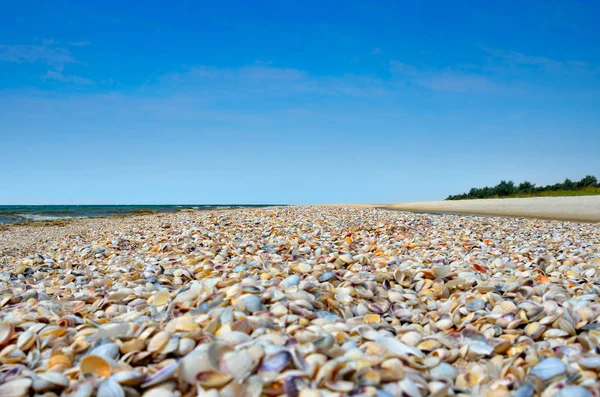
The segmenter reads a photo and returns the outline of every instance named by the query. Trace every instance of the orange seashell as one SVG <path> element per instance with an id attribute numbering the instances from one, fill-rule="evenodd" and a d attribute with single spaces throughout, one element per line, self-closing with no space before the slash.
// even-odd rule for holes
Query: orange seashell
<path id="1" fill-rule="evenodd" d="M 366 314 L 363 319 L 366 324 L 380 323 L 381 319 L 380 315 L 371 313 L 367 314 Z"/>
<path id="2" fill-rule="evenodd" d="M 57 353 L 51 356 L 48 360 L 45 367 L 49 370 L 59 371 L 62 372 L 62 370 L 66 369 L 71 367 L 73 363 L 73 357 L 65 354 L 61 353 Z"/>
<path id="3" fill-rule="evenodd" d="M 110 376 L 111 371 L 111 367 L 110 363 L 106 361 L 103 357 L 94 355 L 87 355 L 80 360 L 79 366 L 81 374 L 94 374 L 102 377 L 106 377 Z"/>
<path id="4" fill-rule="evenodd" d="M 352 244 L 352 239 L 349 237 L 345 237 L 345 239 L 346 243 L 351 244 Z"/>
<path id="5" fill-rule="evenodd" d="M 550 278 L 542 274 L 540 274 L 535 277 L 535 281 L 542 284 L 546 284 L 550 282 Z"/>
<path id="6" fill-rule="evenodd" d="M 487 269 L 484 267 L 480 265 L 474 263 L 473 265 L 474 269 L 481 273 L 487 273 Z"/>

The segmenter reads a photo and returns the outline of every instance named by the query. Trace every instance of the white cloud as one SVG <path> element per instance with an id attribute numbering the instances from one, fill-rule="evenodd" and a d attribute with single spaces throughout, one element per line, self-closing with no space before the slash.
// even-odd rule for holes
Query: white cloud
<path id="1" fill-rule="evenodd" d="M 422 68 L 397 61 L 390 61 L 390 71 L 394 74 L 408 80 L 411 83 L 417 86 L 439 92 L 468 93 L 478 94 L 485 93 L 508 93 L 521 91 L 519 89 L 494 80 L 489 76 L 474 72 L 466 72 L 462 70 L 456 70 L 449 68 L 444 69 Z"/>
<path id="2" fill-rule="evenodd" d="M 67 43 L 71 46 L 80 47 L 91 45 L 91 42 L 87 41 L 78 41 L 74 42 L 71 42 Z"/>
<path id="3" fill-rule="evenodd" d="M 49 45 L 8 45 L 0 44 L 0 61 L 20 63 L 42 63 L 54 66 L 61 66 L 68 63 L 75 63 L 76 61 L 67 49 L 54 47 L 50 47 Z"/>
<path id="4" fill-rule="evenodd" d="M 305 93 L 319 94 L 325 96 L 339 95 L 356 96 L 380 96 L 390 93 L 390 86 L 392 82 L 368 76 L 347 74 L 340 76 L 316 76 L 302 70 L 293 68 L 283 68 L 260 63 L 255 65 L 247 65 L 236 68 L 219 69 L 202 65 L 191 68 L 187 72 L 168 75 L 164 80 L 190 88 L 216 91 L 236 95 L 255 95 L 259 94 L 294 95 Z"/>
<path id="5" fill-rule="evenodd" d="M 69 75 L 65 75 L 57 71 L 53 70 L 48 70 L 43 77 L 44 80 L 55 80 L 64 83 L 70 83 L 80 85 L 90 85 L 94 84 L 94 81 L 80 76 Z"/>

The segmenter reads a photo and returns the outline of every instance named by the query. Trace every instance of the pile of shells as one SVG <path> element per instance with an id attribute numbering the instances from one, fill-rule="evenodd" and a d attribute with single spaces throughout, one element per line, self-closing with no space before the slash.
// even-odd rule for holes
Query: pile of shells
<path id="1" fill-rule="evenodd" d="M 126 228 L 105 228 L 39 245 L 33 253 L 0 269 L 0 397 L 72 395 L 76 397 L 277 396 L 461 396 L 600 396 L 600 225 L 504 218 L 417 214 L 371 209 L 323 207 L 276 207 L 176 214 L 136 219 Z"/>

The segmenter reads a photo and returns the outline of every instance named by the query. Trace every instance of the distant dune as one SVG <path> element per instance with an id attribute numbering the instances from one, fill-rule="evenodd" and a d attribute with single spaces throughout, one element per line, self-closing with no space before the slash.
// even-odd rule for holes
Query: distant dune
<path id="1" fill-rule="evenodd" d="M 600 222 L 600 196 L 577 196 L 575 197 L 546 197 L 530 198 L 496 199 L 423 202 L 400 203 L 381 206 L 376 206 L 389 209 L 431 212 L 442 212 L 504 216 L 526 217 L 572 221 L 595 222 Z"/>

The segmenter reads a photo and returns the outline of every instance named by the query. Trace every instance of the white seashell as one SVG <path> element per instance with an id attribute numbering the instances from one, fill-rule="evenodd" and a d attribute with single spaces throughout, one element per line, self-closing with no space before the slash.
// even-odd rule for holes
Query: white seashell
<path id="1" fill-rule="evenodd" d="M 554 397 L 590 397 L 591 395 L 590 391 L 585 388 L 581 386 L 566 386 L 558 391 L 558 392 L 554 394 Z"/>
<path id="2" fill-rule="evenodd" d="M 97 397 L 125 397 L 125 393 L 122 387 L 117 383 L 109 379 L 107 379 L 100 383 L 97 393 Z"/>
<path id="3" fill-rule="evenodd" d="M 115 343 L 106 343 L 95 347 L 87 354 L 101 356 L 112 360 L 116 359 L 119 353 L 119 346 Z"/>
<path id="4" fill-rule="evenodd" d="M 421 350 L 405 344 L 399 340 L 393 337 L 380 336 L 375 339 L 375 342 L 381 344 L 387 348 L 389 354 L 400 357 L 406 357 L 410 355 L 416 356 L 420 358 L 424 358 L 424 354 Z"/>
<path id="5" fill-rule="evenodd" d="M 566 365 L 559 359 L 554 357 L 545 359 L 540 362 L 531 370 L 531 374 L 539 378 L 544 381 L 549 380 L 566 372 L 567 368 Z"/>
<path id="6" fill-rule="evenodd" d="M 0 385 L 0 396 L 5 397 L 23 397 L 29 395 L 29 391 L 33 383 L 31 379 L 27 378 L 19 378 L 3 383 L 5 384 Z"/>
<path id="7" fill-rule="evenodd" d="M 37 374 L 33 381 L 32 387 L 35 391 L 39 393 L 43 393 L 49 391 L 56 391 L 64 389 L 68 387 L 70 382 L 69 378 L 62 374 L 57 372 L 45 372 L 43 373 Z"/>
<path id="8" fill-rule="evenodd" d="M 453 380 L 457 377 L 458 373 L 456 369 L 451 365 L 447 363 L 441 363 L 435 367 L 430 370 L 430 375 L 431 379 L 436 380 Z"/>
<path id="9" fill-rule="evenodd" d="M 600 368 L 600 357 L 587 357 L 589 358 L 584 358 L 579 360 L 578 363 L 582 368 L 596 370 Z"/>

